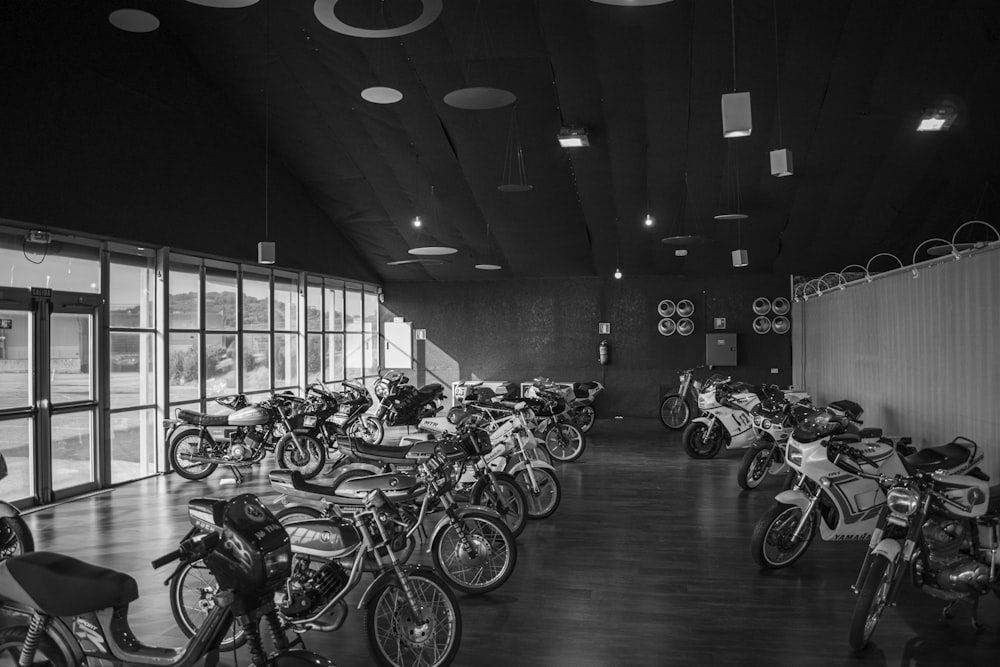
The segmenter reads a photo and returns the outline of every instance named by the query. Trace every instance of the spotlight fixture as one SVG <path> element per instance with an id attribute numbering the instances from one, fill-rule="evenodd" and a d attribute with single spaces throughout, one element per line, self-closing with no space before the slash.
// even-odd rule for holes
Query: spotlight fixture
<path id="1" fill-rule="evenodd" d="M 732 265 L 735 267 L 743 267 L 748 266 L 748 252 L 744 249 L 732 250 Z"/>
<path id="2" fill-rule="evenodd" d="M 559 130 L 557 138 L 561 146 L 565 148 L 586 147 L 590 145 L 586 129 L 581 127 L 564 127 Z"/>
<path id="3" fill-rule="evenodd" d="M 258 243 L 258 264 L 274 264 L 276 260 L 276 250 L 274 242 L 262 241 Z"/>
<path id="4" fill-rule="evenodd" d="M 620 270 L 620 268 L 616 268 L 614 275 L 615 280 L 616 279 L 621 279 L 623 274 Z"/>
<path id="5" fill-rule="evenodd" d="M 648 227 L 652 226 L 654 224 L 654 220 L 651 215 L 647 214 L 644 221 L 645 226 Z"/>
<path id="6" fill-rule="evenodd" d="M 414 227 L 418 228 L 422 226 L 422 221 L 419 215 L 416 215 L 413 220 L 412 223 Z"/>

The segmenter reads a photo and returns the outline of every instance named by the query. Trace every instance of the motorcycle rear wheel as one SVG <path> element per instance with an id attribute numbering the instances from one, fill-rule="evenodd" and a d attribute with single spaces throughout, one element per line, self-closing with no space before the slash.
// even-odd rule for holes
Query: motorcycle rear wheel
<path id="1" fill-rule="evenodd" d="M 442 574 L 452 588 L 468 594 L 482 594 L 490 592 L 502 586 L 512 575 L 517 561 L 517 548 L 515 539 L 510 530 L 502 520 L 483 511 L 467 510 L 457 519 L 462 528 L 450 524 L 435 535 L 431 550 L 435 569 Z"/>
<path id="2" fill-rule="evenodd" d="M 690 407 L 686 400 L 678 394 L 674 393 L 666 396 L 661 402 L 659 410 L 659 417 L 662 424 L 669 430 L 681 430 L 688 424 L 692 416 Z"/>
<path id="3" fill-rule="evenodd" d="M 777 502 L 762 515 L 755 526 L 751 539 L 751 555 L 758 566 L 769 569 L 780 569 L 792 565 L 805 553 L 815 536 L 817 529 L 816 513 L 811 514 L 797 542 L 791 542 L 791 536 L 802 517 L 802 507 Z"/>
<path id="4" fill-rule="evenodd" d="M 470 504 L 485 506 L 498 512 L 515 537 L 519 536 L 523 531 L 528 519 L 528 501 L 524 491 L 509 474 L 498 472 L 493 472 L 497 483 L 493 485 L 487 477 L 477 481 L 470 494 Z"/>
<path id="5" fill-rule="evenodd" d="M 293 434 L 287 432 L 276 445 L 274 453 L 275 463 L 278 468 L 298 470 L 304 479 L 312 479 L 322 470 L 326 462 L 326 446 L 315 438 L 305 433 L 295 433 L 294 437 L 305 451 L 300 452 L 293 439 Z"/>
<path id="6" fill-rule="evenodd" d="M 169 595 L 171 612 L 176 624 L 187 637 L 193 637 L 198 631 L 215 605 L 215 596 L 220 592 L 218 583 L 203 561 L 183 564 L 173 576 L 170 583 Z M 219 651 L 232 651 L 244 645 L 247 639 L 244 629 L 234 622 L 226 636 L 219 644 Z"/>
<path id="7" fill-rule="evenodd" d="M 714 425 L 711 432 L 705 438 L 705 432 L 709 426 L 701 422 L 693 422 L 686 427 L 681 438 L 683 447 L 688 456 L 693 459 L 710 459 L 715 457 L 723 447 L 725 443 L 726 432 L 718 422 Z"/>
<path id="8" fill-rule="evenodd" d="M 71 667 L 74 662 L 72 656 L 65 655 L 52 638 L 46 634 L 41 637 L 32 662 L 33 665 L 45 665 L 51 667 Z M 12 659 L 13 665 L 17 664 L 27 636 L 28 626 L 12 626 L 0 629 L 0 656 L 6 656 Z"/>
<path id="9" fill-rule="evenodd" d="M 742 489 L 749 490 L 757 488 L 769 474 L 773 459 L 773 446 L 770 442 L 763 445 L 755 445 L 747 449 L 737 473 L 737 482 Z"/>
<path id="10" fill-rule="evenodd" d="M 892 585 L 895 565 L 882 555 L 875 555 L 858 597 L 852 618 L 849 636 L 850 645 L 855 652 L 860 652 L 867 646 L 884 610 L 888 605 L 888 595 Z"/>
<path id="11" fill-rule="evenodd" d="M 21 516 L 13 516 L 0 518 L 0 560 L 34 551 L 33 538 L 29 528 Z"/>
<path id="12" fill-rule="evenodd" d="M 168 454 L 171 466 L 177 474 L 188 480 L 201 480 L 212 474 L 218 467 L 218 463 L 192 462 L 184 457 L 196 456 L 206 456 L 210 454 L 211 443 L 201 433 L 198 429 L 187 429 L 175 433 L 169 444 Z"/>
<path id="13" fill-rule="evenodd" d="M 369 415 L 365 414 L 360 416 L 356 421 L 349 425 L 346 432 L 349 437 L 355 437 L 360 438 L 368 444 L 377 445 L 383 441 L 385 432 L 383 423 Z"/>
<path id="14" fill-rule="evenodd" d="M 559 423 L 552 426 L 545 432 L 543 440 L 546 448 L 551 457 L 560 462 L 572 462 L 578 460 L 583 454 L 586 447 L 586 440 L 581 430 L 571 423 Z"/>
<path id="15" fill-rule="evenodd" d="M 385 667 L 407 667 L 418 664 L 428 667 L 444 667 L 452 663 L 460 647 L 462 630 L 461 610 L 454 593 L 438 574 L 423 571 L 407 573 L 408 585 L 416 599 L 417 606 L 425 613 L 419 618 L 415 617 L 403 589 L 395 578 L 389 579 L 375 592 L 366 608 L 364 626 L 371 650 L 379 664 Z"/>
<path id="16" fill-rule="evenodd" d="M 572 418 L 573 424 L 583 433 L 589 432 L 594 425 L 596 418 L 596 409 L 591 405 L 577 407 Z"/>

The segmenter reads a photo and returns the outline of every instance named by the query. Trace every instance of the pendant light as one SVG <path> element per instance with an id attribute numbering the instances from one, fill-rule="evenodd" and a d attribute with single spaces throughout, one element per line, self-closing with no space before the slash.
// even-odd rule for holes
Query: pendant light
<path id="1" fill-rule="evenodd" d="M 264 222 L 265 232 L 263 241 L 258 242 L 257 252 L 258 256 L 257 261 L 261 264 L 274 264 L 276 260 L 276 246 L 274 242 L 269 240 L 269 108 L 269 87 L 267 77 L 269 58 L 269 27 L 270 3 L 267 4 L 265 14 L 265 47 L 264 80 L 265 139 L 264 148 Z"/>
<path id="2" fill-rule="evenodd" d="M 737 221 L 738 240 L 737 244 L 738 248 L 732 251 L 732 263 L 734 267 L 739 268 L 748 266 L 748 251 L 742 248 L 741 229 L 742 221 Z"/>
<path id="3" fill-rule="evenodd" d="M 531 191 L 532 187 L 527 181 L 525 165 L 517 121 L 517 108 L 515 103 L 511 111 L 511 118 L 501 176 L 501 183 L 497 189 L 503 192 L 516 193 Z"/>
<path id="4" fill-rule="evenodd" d="M 476 0 L 473 16 L 473 24 L 470 32 L 470 45 L 462 67 L 463 79 L 467 82 L 489 83 L 496 77 L 492 70 L 492 64 L 495 58 L 491 48 L 492 41 L 487 23 L 481 11 L 481 0 Z M 456 89 L 446 94 L 443 99 L 446 104 L 454 108 L 470 110 L 485 110 L 501 108 L 516 103 L 516 94 L 504 89 L 488 85 L 473 85 Z M 486 71 L 474 71 L 480 62 Z M 478 52 L 481 44 L 483 53 Z"/>
<path id="5" fill-rule="evenodd" d="M 778 39 L 777 0 L 773 0 L 774 30 L 776 85 L 776 117 L 778 132 L 778 142 L 779 146 L 783 145 L 781 109 L 780 67 Z M 779 148 L 769 152 L 770 172 L 775 177 L 785 177 L 793 174 L 793 168 L 792 151 L 785 148 Z"/>
<path id="6" fill-rule="evenodd" d="M 500 264 L 494 263 L 492 253 L 492 247 L 489 222 L 486 225 L 486 261 L 478 264 L 474 265 L 474 269 L 492 271 L 503 269 Z"/>
<path id="7" fill-rule="evenodd" d="M 403 99 L 403 94 L 399 89 L 386 85 L 373 85 L 362 90 L 360 96 L 369 103 L 384 105 L 397 103 Z M 381 70 L 383 82 L 395 78 L 391 58 L 388 53 L 389 45 L 388 40 L 381 39 L 376 42 L 376 55 L 373 69 L 377 75 Z M 378 14 L 383 28 L 388 28 L 390 23 L 386 16 L 385 3 L 381 1 L 378 8 Z"/>
<path id="8" fill-rule="evenodd" d="M 727 155 L 724 169 L 722 186 L 720 190 L 720 201 L 714 219 L 721 221 L 733 221 L 743 220 L 749 217 L 743 210 L 739 172 L 737 149 L 734 143 L 727 141 Z"/>
<path id="9" fill-rule="evenodd" d="M 418 230 L 414 246 L 408 250 L 408 254 L 420 256 L 435 256 L 455 254 L 459 251 L 453 247 L 442 245 L 436 242 L 433 236 L 427 228 L 427 224 L 438 225 L 439 221 L 435 213 L 437 208 L 436 203 L 435 187 L 431 184 L 429 210 L 425 220 L 418 214 L 413 221 L 413 227 Z"/>
<path id="10" fill-rule="evenodd" d="M 731 0 L 731 22 L 733 77 L 733 92 L 722 95 L 721 106 L 722 104 L 723 136 L 727 138 L 750 136 L 752 129 L 751 100 L 749 92 L 737 92 L 736 77 L 736 44 L 734 0 Z"/>

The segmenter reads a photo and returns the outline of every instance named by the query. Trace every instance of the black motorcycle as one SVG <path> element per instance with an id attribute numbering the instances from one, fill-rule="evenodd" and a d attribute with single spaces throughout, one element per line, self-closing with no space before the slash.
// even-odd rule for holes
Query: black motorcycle
<path id="1" fill-rule="evenodd" d="M 385 426 L 416 426 L 422 419 L 436 415 L 443 407 L 437 402 L 446 398 L 441 383 L 433 383 L 417 388 L 410 384 L 408 378 L 399 370 L 386 370 L 381 373 L 374 386 L 375 397 L 380 401 L 373 418 Z M 370 444 L 380 444 L 381 439 Z"/>

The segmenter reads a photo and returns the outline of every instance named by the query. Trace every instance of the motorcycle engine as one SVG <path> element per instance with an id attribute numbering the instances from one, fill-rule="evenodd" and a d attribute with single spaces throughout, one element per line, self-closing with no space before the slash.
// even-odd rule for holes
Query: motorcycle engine
<path id="1" fill-rule="evenodd" d="M 343 568 L 335 560 L 324 564 L 317 570 L 310 569 L 307 562 L 296 568 L 296 573 L 289 579 L 289 585 L 279 596 L 278 604 L 285 616 L 293 618 L 311 615 L 318 608 L 324 605 L 347 585 L 349 578 Z"/>
<path id="2" fill-rule="evenodd" d="M 232 438 L 227 453 L 227 458 L 238 461 L 246 460 L 252 457 L 264 436 L 264 431 L 258 426 L 248 429 L 240 429 L 232 434 Z"/>
<path id="3" fill-rule="evenodd" d="M 944 590 L 960 592 L 985 592 L 989 589 L 990 567 L 977 561 L 969 555 L 972 545 L 968 535 L 967 522 L 948 518 L 932 518 L 925 522 L 922 528 L 925 542 L 928 548 L 928 558 L 929 572 L 922 573 L 924 581 Z"/>

